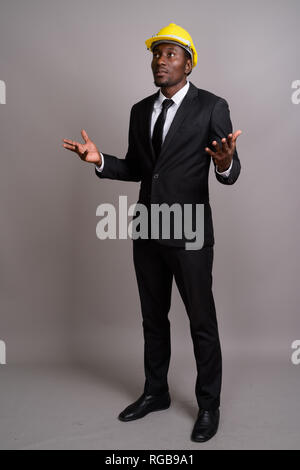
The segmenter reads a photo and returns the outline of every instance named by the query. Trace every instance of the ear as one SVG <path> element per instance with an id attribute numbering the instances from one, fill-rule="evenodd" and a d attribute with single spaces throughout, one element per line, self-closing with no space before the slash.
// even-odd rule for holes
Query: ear
<path id="1" fill-rule="evenodd" d="M 190 73 L 192 69 L 192 65 L 191 60 L 189 57 L 186 61 L 185 66 L 185 72 L 186 74 Z"/>

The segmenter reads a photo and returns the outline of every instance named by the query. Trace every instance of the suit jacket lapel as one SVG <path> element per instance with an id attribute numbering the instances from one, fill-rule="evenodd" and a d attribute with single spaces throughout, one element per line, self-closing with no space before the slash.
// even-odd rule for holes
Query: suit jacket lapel
<path id="1" fill-rule="evenodd" d="M 151 122 L 154 103 L 157 98 L 158 98 L 159 94 L 159 89 L 156 93 L 150 96 L 146 103 L 145 110 L 144 131 L 146 145 L 146 149 L 149 150 L 149 153 L 154 164 L 156 158 L 155 153 L 152 145 L 151 134 Z"/>
<path id="2" fill-rule="evenodd" d="M 189 113 L 191 101 L 197 96 L 197 89 L 190 81 L 190 86 L 175 115 L 167 134 L 165 137 L 161 150 L 159 157 L 160 161 L 166 150 L 170 145 L 171 141 L 176 134 L 178 129 L 182 123 Z"/>
<path id="3" fill-rule="evenodd" d="M 178 109 L 172 122 L 168 132 L 164 140 L 159 158 L 159 162 L 160 161 L 167 148 L 168 148 L 172 139 L 176 134 L 179 127 L 189 112 L 191 102 L 197 95 L 197 89 L 191 81 L 190 83 L 189 89 L 181 103 Z M 159 95 L 159 89 L 155 94 L 151 95 L 146 102 L 145 109 L 144 132 L 146 145 L 146 149 L 148 149 L 153 163 L 157 162 L 154 150 L 152 145 L 151 134 L 151 122 L 154 103 Z"/>

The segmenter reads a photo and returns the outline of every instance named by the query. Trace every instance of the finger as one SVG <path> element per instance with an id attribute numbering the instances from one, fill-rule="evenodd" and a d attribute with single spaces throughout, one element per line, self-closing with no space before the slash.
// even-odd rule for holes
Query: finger
<path id="1" fill-rule="evenodd" d="M 232 147 L 232 143 L 233 135 L 231 132 L 229 135 L 228 133 L 227 142 L 230 149 Z"/>
<path id="2" fill-rule="evenodd" d="M 222 141 L 222 150 L 224 153 L 228 153 L 230 149 L 229 149 L 226 138 L 223 138 Z"/>
<path id="3" fill-rule="evenodd" d="M 215 157 L 215 154 L 210 148 L 206 147 L 205 150 L 209 155 L 213 157 L 214 155 Z"/>
<path id="4" fill-rule="evenodd" d="M 240 130 L 236 131 L 233 135 L 233 142 L 235 142 L 239 136 L 240 134 L 241 136 L 242 132 L 243 131 Z"/>
<path id="5" fill-rule="evenodd" d="M 217 153 L 220 152 L 220 148 L 218 143 L 216 142 L 218 141 L 213 141 L 212 144 L 213 145 L 215 150 Z"/>
<path id="6" fill-rule="evenodd" d="M 70 145 L 77 146 L 79 145 L 79 143 L 75 141 L 68 139 L 63 139 L 64 142 Z"/>
<path id="7" fill-rule="evenodd" d="M 77 152 L 77 147 L 72 146 L 74 145 L 66 144 L 67 143 L 63 144 L 63 147 L 72 151 Z"/>
<path id="8" fill-rule="evenodd" d="M 81 134 L 86 144 L 88 142 L 89 138 L 85 130 L 83 128 L 81 131 Z"/>

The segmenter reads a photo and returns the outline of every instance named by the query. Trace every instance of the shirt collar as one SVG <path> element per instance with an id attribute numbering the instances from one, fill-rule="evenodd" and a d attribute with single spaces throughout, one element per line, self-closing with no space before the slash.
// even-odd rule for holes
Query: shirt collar
<path id="1" fill-rule="evenodd" d="M 185 96 L 189 88 L 189 81 L 187 81 L 187 82 L 178 92 L 174 94 L 171 98 L 178 107 Z M 163 94 L 161 90 L 160 89 L 159 95 L 154 104 L 155 109 L 156 108 L 160 108 L 162 106 L 162 102 L 166 99 L 167 99 Z"/>

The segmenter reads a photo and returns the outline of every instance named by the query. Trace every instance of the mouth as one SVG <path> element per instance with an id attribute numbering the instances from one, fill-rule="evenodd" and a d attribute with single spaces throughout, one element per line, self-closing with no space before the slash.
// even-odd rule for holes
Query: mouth
<path id="1" fill-rule="evenodd" d="M 162 76 L 168 73 L 165 71 L 160 70 L 155 72 L 155 76 L 160 77 L 158 76 Z"/>

